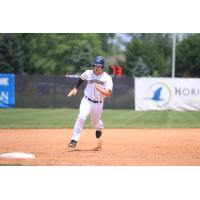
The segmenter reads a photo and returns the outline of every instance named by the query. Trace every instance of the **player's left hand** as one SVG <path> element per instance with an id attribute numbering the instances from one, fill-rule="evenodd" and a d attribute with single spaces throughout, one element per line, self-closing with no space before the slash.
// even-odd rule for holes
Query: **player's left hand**
<path id="1" fill-rule="evenodd" d="M 95 83 L 94 85 L 97 90 L 100 91 L 101 91 L 102 88 L 99 84 Z"/>
<path id="2" fill-rule="evenodd" d="M 75 96 L 77 94 L 77 90 L 78 89 L 74 88 L 68 93 L 68 97 Z"/>

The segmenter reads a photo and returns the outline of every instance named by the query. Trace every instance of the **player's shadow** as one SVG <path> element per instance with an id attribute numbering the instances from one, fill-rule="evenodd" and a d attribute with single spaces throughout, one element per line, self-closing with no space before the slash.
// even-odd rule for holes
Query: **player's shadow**
<path id="1" fill-rule="evenodd" d="M 84 151 L 90 152 L 94 152 L 101 151 L 101 148 L 97 147 L 89 149 L 76 148 L 74 149 L 68 149 L 68 152 L 86 152 Z"/>
<path id="2" fill-rule="evenodd" d="M 92 148 L 86 148 L 88 149 L 80 148 L 68 149 L 68 152 L 87 152 L 85 151 L 90 152 L 95 152 L 103 150 L 102 149 L 102 140 L 101 139 L 97 142 L 97 146 Z"/>

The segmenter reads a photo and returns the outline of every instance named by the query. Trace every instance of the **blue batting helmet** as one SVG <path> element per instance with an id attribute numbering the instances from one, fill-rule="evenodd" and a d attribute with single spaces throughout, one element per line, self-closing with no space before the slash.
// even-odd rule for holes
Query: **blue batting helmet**
<path id="1" fill-rule="evenodd" d="M 93 60 L 93 64 L 92 62 L 93 66 L 101 66 L 103 69 L 105 62 L 105 61 L 103 57 L 102 56 L 98 56 Z"/>

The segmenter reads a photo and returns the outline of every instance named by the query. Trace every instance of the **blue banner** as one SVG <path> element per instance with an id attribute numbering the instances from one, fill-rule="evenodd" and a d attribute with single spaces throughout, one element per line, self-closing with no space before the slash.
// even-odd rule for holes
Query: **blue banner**
<path id="1" fill-rule="evenodd" d="M 0 108 L 9 108 L 14 106 L 15 102 L 15 95 L 14 91 L 15 83 L 15 75 L 13 74 L 0 74 Z"/>

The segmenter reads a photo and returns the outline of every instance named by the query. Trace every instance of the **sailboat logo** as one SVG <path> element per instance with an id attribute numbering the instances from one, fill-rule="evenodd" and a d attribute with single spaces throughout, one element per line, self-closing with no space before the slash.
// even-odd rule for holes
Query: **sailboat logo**
<path id="1" fill-rule="evenodd" d="M 165 99 L 161 99 L 161 92 L 163 88 L 164 87 L 158 87 L 160 88 L 156 89 L 154 93 L 152 98 L 151 99 L 155 101 L 160 101 Z"/>
<path id="2" fill-rule="evenodd" d="M 162 83 L 155 83 L 151 85 L 147 91 L 147 97 L 143 98 L 147 100 L 153 100 L 151 101 L 155 103 L 159 106 L 164 106 L 168 104 L 171 98 L 171 93 L 170 89 L 166 84 Z"/>

